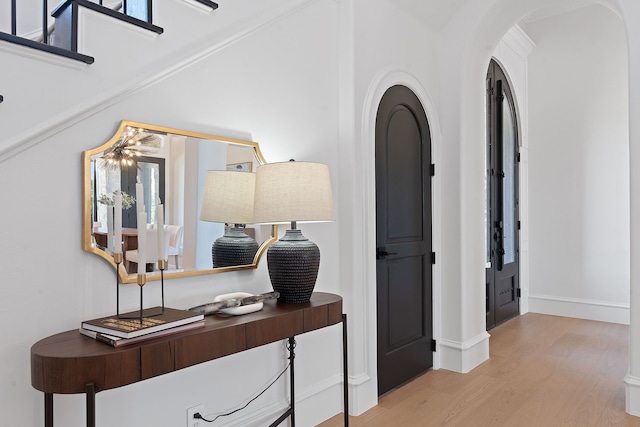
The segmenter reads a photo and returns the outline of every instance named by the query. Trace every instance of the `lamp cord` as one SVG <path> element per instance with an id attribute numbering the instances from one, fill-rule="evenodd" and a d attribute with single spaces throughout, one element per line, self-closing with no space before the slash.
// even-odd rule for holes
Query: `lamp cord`
<path id="1" fill-rule="evenodd" d="M 203 420 L 208 423 L 214 422 L 219 418 L 228 416 L 238 412 L 244 409 L 248 406 L 263 394 L 276 383 L 289 368 L 291 363 L 289 362 L 287 365 L 270 384 L 257 395 L 251 399 L 243 406 L 234 410 L 218 415 L 214 418 L 210 420 L 205 418 L 199 413 L 194 414 L 194 418 Z"/>

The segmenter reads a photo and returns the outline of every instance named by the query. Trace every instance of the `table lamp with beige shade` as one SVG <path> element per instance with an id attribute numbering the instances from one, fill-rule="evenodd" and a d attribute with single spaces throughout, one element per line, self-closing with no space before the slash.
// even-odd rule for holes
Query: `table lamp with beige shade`
<path id="1" fill-rule="evenodd" d="M 223 236 L 216 239 L 212 246 L 212 262 L 214 268 L 252 264 L 259 246 L 255 239 L 245 233 L 245 225 L 253 222 L 253 214 L 255 183 L 255 173 L 245 172 L 213 170 L 207 172 L 204 188 L 200 218 L 204 221 L 233 224 Z"/>
<path id="2" fill-rule="evenodd" d="M 334 220 L 334 211 L 329 169 L 326 164 L 290 161 L 260 165 L 256 171 L 254 215 L 254 223 L 291 223 L 291 228 L 286 231 L 284 236 L 270 246 L 267 253 L 268 269 L 273 289 L 281 294 L 277 301 L 287 303 L 301 303 L 308 302 L 315 286 L 320 262 L 320 251 L 316 244 L 308 240 L 297 227 L 298 222 L 325 222 Z"/>

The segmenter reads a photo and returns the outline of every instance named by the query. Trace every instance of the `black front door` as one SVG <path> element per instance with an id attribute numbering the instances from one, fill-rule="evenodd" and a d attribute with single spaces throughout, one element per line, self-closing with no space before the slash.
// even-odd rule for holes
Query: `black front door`
<path id="1" fill-rule="evenodd" d="M 419 100 L 411 90 L 403 86 L 393 86 L 385 93 L 378 108 L 376 123 L 376 180 L 377 252 L 378 392 L 382 395 L 431 368 L 433 363 L 432 343 L 431 182 L 431 144 L 429 128 L 425 112 Z"/>
<path id="2" fill-rule="evenodd" d="M 486 283 L 486 327 L 489 329 L 519 314 L 519 254 L 518 163 L 518 139 L 517 124 L 513 96 L 504 72 L 496 62 L 492 60 L 487 75 L 487 256 Z"/>

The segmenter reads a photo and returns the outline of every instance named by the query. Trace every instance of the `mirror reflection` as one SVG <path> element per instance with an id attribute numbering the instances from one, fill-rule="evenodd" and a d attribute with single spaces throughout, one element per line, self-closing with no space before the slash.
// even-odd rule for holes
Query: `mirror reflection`
<path id="1" fill-rule="evenodd" d="M 133 283 L 139 267 L 147 273 L 147 280 L 160 279 L 157 261 L 163 251 L 169 260 L 163 275 L 167 278 L 255 268 L 267 246 L 276 239 L 277 226 L 245 224 L 244 232 L 258 243 L 259 247 L 251 261 L 243 260 L 237 265 L 225 262 L 224 267 L 214 267 L 212 246 L 216 240 L 242 226 L 233 222 L 202 220 L 200 216 L 208 171 L 232 171 L 242 173 L 253 173 L 258 165 L 265 163 L 257 143 L 253 142 L 129 121 L 123 121 L 114 136 L 102 146 L 83 152 L 84 187 L 83 248 L 108 260 L 115 266 L 112 255 L 118 243 L 114 239 L 114 230 L 119 219 L 114 212 L 116 203 L 121 203 L 121 244 L 123 259 L 119 272 L 122 283 Z M 138 248 L 139 230 L 145 230 L 143 249 L 140 254 L 145 260 L 139 259 Z M 143 227 L 138 227 L 138 218 L 147 220 Z"/>

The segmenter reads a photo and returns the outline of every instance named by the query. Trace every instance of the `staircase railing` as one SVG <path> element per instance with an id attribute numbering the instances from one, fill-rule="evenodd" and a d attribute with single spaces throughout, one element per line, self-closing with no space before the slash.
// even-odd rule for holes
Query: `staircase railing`
<path id="1" fill-rule="evenodd" d="M 139 26 L 159 34 L 164 30 L 151 24 L 152 10 L 152 0 L 123 0 L 108 7 L 104 6 L 103 0 L 66 0 L 60 3 L 51 13 L 56 19 L 62 18 L 62 24 L 59 29 L 64 34 L 59 34 L 56 40 L 55 24 L 49 24 L 49 0 L 41 0 L 41 14 L 42 18 L 40 34 L 34 37 L 29 37 L 18 35 L 18 0 L 11 0 L 10 6 L 11 26 L 11 33 L 0 32 L 0 40 L 6 41 L 78 60 L 90 64 L 94 62 L 94 58 L 77 52 L 77 30 L 78 8 L 81 6 L 95 11 Z M 19 13 L 33 13 L 33 9 Z"/>
<path id="2" fill-rule="evenodd" d="M 42 30 L 40 34 L 34 38 L 31 38 L 32 40 L 47 44 L 54 28 L 54 24 L 48 24 L 49 10 L 49 0 L 42 0 Z M 17 21 L 18 13 L 17 0 L 11 0 L 10 6 L 11 28 L 11 35 L 20 37 L 17 32 Z M 113 10 L 121 10 L 123 7 L 123 2 L 121 1 L 109 7 Z M 99 0 L 95 3 L 104 7 L 103 0 Z"/>
<path id="3" fill-rule="evenodd" d="M 80 7 L 113 18 L 158 34 L 162 34 L 164 30 L 160 27 L 156 26 L 151 23 L 151 0 L 125 0 L 123 3 L 123 9 L 127 14 L 115 11 L 88 0 L 66 0 L 59 5 L 53 10 L 52 15 L 56 20 L 56 28 L 54 32 L 54 45 L 73 52 L 77 52 L 78 47 L 79 29 L 79 23 Z"/>
<path id="4" fill-rule="evenodd" d="M 0 31 L 0 39 L 9 42 L 68 57 L 88 63 L 93 63 L 93 58 L 77 52 L 77 9 L 81 6 L 157 33 L 161 35 L 163 29 L 152 24 L 152 0 L 125 0 L 119 1 L 107 7 L 103 4 L 103 0 L 64 0 L 51 12 L 52 16 L 63 21 L 60 26 L 63 33 L 57 41 L 55 35 L 55 23 L 49 24 L 49 0 L 42 0 L 42 21 L 40 35 L 28 37 L 18 35 L 17 21 L 18 11 L 17 0 L 10 0 L 11 33 Z M 218 4 L 210 0 L 194 0 L 214 10 L 218 8 Z M 34 13 L 30 9 L 28 13 Z"/>
<path id="5" fill-rule="evenodd" d="M 55 28 L 55 24 L 51 23 L 45 28 L 47 28 L 46 32 L 44 31 L 39 35 L 32 40 L 43 43 L 47 44 L 49 39 L 51 36 Z M 120 1 L 109 7 L 113 10 L 117 11 L 121 10 L 124 2 Z M 48 24 L 46 18 L 43 18 L 43 28 Z M 98 3 L 101 6 L 103 6 L 103 0 L 99 0 Z M 46 5 L 43 9 L 45 10 Z M 16 0 L 11 0 L 14 1 Z"/>
<path id="6" fill-rule="evenodd" d="M 81 61 L 91 65 L 95 58 L 77 52 L 78 7 L 82 6 L 115 18 L 144 28 L 151 31 L 161 34 L 163 29 L 152 24 L 152 0 L 124 0 L 116 2 L 109 7 L 105 7 L 102 0 L 93 1 L 89 0 L 64 0 L 51 13 L 56 19 L 60 18 L 58 31 L 65 33 L 60 38 L 63 42 L 54 42 L 55 23 L 49 24 L 49 0 L 42 0 L 42 27 L 40 35 L 28 37 L 18 35 L 17 20 L 18 13 L 17 0 L 10 0 L 10 33 L 0 31 L 0 41 L 8 42 Z M 214 10 L 218 9 L 218 4 L 210 0 L 193 0 Z M 0 103 L 4 102 L 4 97 L 0 94 Z"/>

